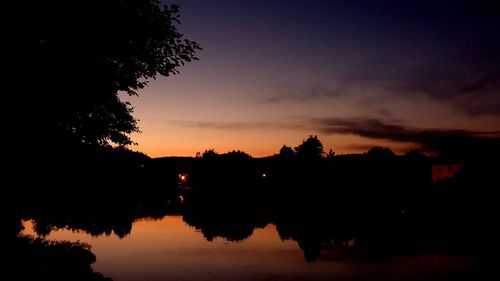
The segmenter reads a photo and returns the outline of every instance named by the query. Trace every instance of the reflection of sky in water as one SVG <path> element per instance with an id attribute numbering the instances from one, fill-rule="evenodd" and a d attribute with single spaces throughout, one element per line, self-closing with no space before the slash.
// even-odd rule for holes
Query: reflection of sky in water
<path id="1" fill-rule="evenodd" d="M 51 232 L 47 239 L 78 241 L 91 244 L 93 253 L 97 256 L 97 262 L 93 266 L 95 270 L 118 281 L 148 280 L 152 281 L 169 280 L 323 280 L 357 279 L 368 280 L 404 280 L 424 278 L 463 269 L 474 265 L 471 259 L 461 257 L 427 256 L 414 258 L 396 257 L 384 262 L 369 262 L 351 258 L 343 258 L 332 252 L 324 252 L 318 261 L 312 264 L 306 263 L 302 252 L 294 240 L 281 241 L 274 225 L 268 225 L 262 229 L 256 229 L 251 237 L 241 242 L 231 242 L 218 238 L 209 243 L 201 233 L 184 223 L 181 216 L 170 216 L 159 220 L 139 220 L 134 223 L 131 234 L 122 239 L 114 235 L 94 237 L 84 233 L 61 230 Z M 31 222 L 25 222 L 25 234 L 33 234 Z"/>

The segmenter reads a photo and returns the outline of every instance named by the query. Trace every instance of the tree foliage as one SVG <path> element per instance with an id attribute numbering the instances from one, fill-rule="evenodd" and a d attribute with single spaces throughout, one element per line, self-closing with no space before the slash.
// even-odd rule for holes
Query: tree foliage
<path id="1" fill-rule="evenodd" d="M 386 147 L 385 147 L 376 146 L 372 148 L 367 152 L 367 156 L 373 159 L 382 160 L 392 159 L 396 157 L 396 154 L 390 149 Z"/>
<path id="2" fill-rule="evenodd" d="M 208 149 L 204 151 L 201 157 L 201 158 L 206 159 L 213 159 L 219 156 L 219 153 L 216 152 L 215 149 L 211 148 L 212 149 Z"/>
<path id="3" fill-rule="evenodd" d="M 109 0 L 67 1 L 63 0 L 45 1 L 25 0 L 11 10 L 13 21 L 9 35 L 9 51 L 14 59 L 10 70 L 12 81 L 18 87 L 11 95 L 11 104 L 22 114 L 26 124 L 17 123 L 17 135 L 30 139 L 42 137 L 49 143 L 73 143 L 103 146 L 112 144 L 127 145 L 132 143 L 129 133 L 138 132 L 137 121 L 132 115 L 133 108 L 130 103 L 121 100 L 119 94 L 137 95 L 137 91 L 145 87 L 149 80 L 178 73 L 178 68 L 185 63 L 196 59 L 195 52 L 201 48 L 197 43 L 184 38 L 177 28 L 180 23 L 179 10 L 176 5 L 164 6 L 157 0 Z"/>
<path id="4" fill-rule="evenodd" d="M 252 156 L 249 154 L 241 150 L 232 150 L 234 151 L 230 151 L 221 155 L 223 158 L 233 160 L 245 160 L 252 159 Z"/>
<path id="5" fill-rule="evenodd" d="M 323 158 L 324 154 L 325 154 L 323 145 L 316 135 L 314 136 L 310 135 L 307 139 L 303 140 L 303 141 L 299 146 L 295 147 L 296 155 L 298 159 L 311 160 L 315 160 Z"/>
<path id="6" fill-rule="evenodd" d="M 284 145 L 283 146 L 280 150 L 278 156 L 283 159 L 291 159 L 295 157 L 295 153 L 293 149 L 291 147 Z"/>

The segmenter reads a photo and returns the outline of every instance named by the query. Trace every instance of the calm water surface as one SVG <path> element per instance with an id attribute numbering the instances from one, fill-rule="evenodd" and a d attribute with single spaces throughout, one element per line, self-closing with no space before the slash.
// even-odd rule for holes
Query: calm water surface
<path id="1" fill-rule="evenodd" d="M 201 232 L 186 224 L 180 216 L 167 216 L 159 220 L 142 219 L 134 222 L 131 233 L 122 239 L 114 234 L 95 237 L 83 232 L 75 232 L 63 229 L 52 231 L 47 239 L 77 241 L 89 243 L 98 260 L 92 268 L 117 281 L 218 280 L 410 280 L 421 279 L 432 276 L 434 278 L 474 266 L 474 261 L 467 257 L 437 256 L 403 257 L 395 257 L 382 261 L 367 261 L 356 258 L 348 254 L 348 247 L 323 252 L 315 263 L 305 263 L 303 252 L 294 240 L 281 240 L 274 225 L 270 224 L 263 228 L 255 229 L 251 237 L 239 242 L 230 242 L 220 237 L 208 242 Z M 31 221 L 25 221 L 25 234 L 34 234 Z"/>

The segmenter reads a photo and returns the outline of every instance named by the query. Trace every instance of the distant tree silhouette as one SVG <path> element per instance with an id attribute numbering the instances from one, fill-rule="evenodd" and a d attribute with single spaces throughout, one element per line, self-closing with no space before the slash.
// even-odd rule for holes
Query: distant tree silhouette
<path id="1" fill-rule="evenodd" d="M 377 146 L 375 147 L 374 147 L 367 152 L 367 156 L 370 158 L 375 159 L 391 159 L 395 157 L 396 156 L 394 152 L 388 148 L 387 147 L 383 147 Z"/>
<path id="2" fill-rule="evenodd" d="M 204 151 L 198 158 L 208 159 L 212 159 L 216 158 L 218 159 L 235 160 L 239 160 L 252 159 L 251 155 L 243 151 L 239 150 L 235 150 L 224 153 L 221 154 L 216 152 L 213 148 Z"/>
<path id="3" fill-rule="evenodd" d="M 17 22 L 11 25 L 10 55 L 17 60 L 9 71 L 13 84 L 22 85 L 13 94 L 13 103 L 28 123 L 16 123 L 13 127 L 20 139 L 32 142 L 34 138 L 43 136 L 44 144 L 56 147 L 68 143 L 104 146 L 112 144 L 127 145 L 132 143 L 129 133 L 138 132 L 137 121 L 133 116 L 131 104 L 120 99 L 119 94 L 137 95 L 137 91 L 145 87 L 149 81 L 159 75 L 166 76 L 178 73 L 178 68 L 186 62 L 196 59 L 195 51 L 201 48 L 197 43 L 186 39 L 177 29 L 179 22 L 179 11 L 176 5 L 162 6 L 160 0 L 46 1 L 27 0 L 19 3 L 17 7 L 9 12 Z"/>
<path id="4" fill-rule="evenodd" d="M 303 140 L 302 144 L 298 145 L 300 146 L 295 147 L 296 154 L 298 159 L 309 160 L 315 160 L 323 158 L 324 154 L 324 149 L 323 145 L 317 137 L 316 135 L 314 136 L 310 135 L 307 139 Z"/>
<path id="5" fill-rule="evenodd" d="M 328 153 L 326 155 L 327 158 L 333 158 L 335 155 L 335 153 L 331 148 Z"/>
<path id="6" fill-rule="evenodd" d="M 235 150 L 228 152 L 221 155 L 222 157 L 233 160 L 251 159 L 252 157 L 251 155 L 243 151 L 239 150 Z"/>
<path id="7" fill-rule="evenodd" d="M 291 147 L 284 145 L 283 146 L 280 150 L 278 156 L 281 158 L 286 159 L 290 159 L 296 156 L 294 151 Z"/>
<path id="8" fill-rule="evenodd" d="M 201 157 L 204 159 L 209 159 L 217 157 L 219 154 L 212 148 L 213 149 L 208 149 L 204 151 Z"/>

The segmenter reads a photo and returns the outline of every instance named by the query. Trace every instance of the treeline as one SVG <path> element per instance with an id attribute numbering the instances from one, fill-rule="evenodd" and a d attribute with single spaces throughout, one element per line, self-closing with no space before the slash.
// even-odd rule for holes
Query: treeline
<path id="1" fill-rule="evenodd" d="M 197 157 L 186 157 L 151 159 L 139 157 L 137 173 L 130 173 L 99 193 L 92 187 L 58 197 L 48 192 L 39 192 L 39 196 L 28 201 L 29 193 L 14 214 L 19 218 L 36 220 L 35 228 L 41 234 L 47 234 L 54 228 L 82 229 L 94 235 L 114 233 L 122 238 L 132 231 L 132 224 L 136 219 L 146 217 L 160 218 L 168 214 L 181 214 L 187 223 L 199 229 L 209 241 L 219 236 L 236 242 L 249 237 L 255 228 L 271 223 L 277 226 L 280 237 L 297 241 L 308 261 L 315 261 L 323 252 L 354 242 L 353 254 L 379 258 L 395 255 L 415 255 L 421 253 L 451 253 L 473 255 L 489 260 L 500 249 L 497 237 L 499 233 L 494 223 L 500 214 L 497 194 L 498 178 L 496 165 L 489 162 L 466 162 L 464 167 L 451 178 L 437 182 L 431 180 L 431 166 L 435 160 L 415 152 L 399 156 L 384 148 L 375 148 L 363 154 L 347 155 L 324 154 L 320 149 L 308 149 L 314 157 L 299 156 L 300 145 L 293 149 L 283 149 L 276 155 L 264 158 L 253 158 L 241 151 L 219 154 L 211 149 Z M 311 143 L 318 139 L 311 136 Z M 122 174 L 111 175 L 120 178 Z"/>
<path id="2" fill-rule="evenodd" d="M 321 143 L 314 135 L 295 148 L 285 146 L 274 156 L 263 158 L 252 158 L 240 151 L 219 154 L 212 150 L 208 150 L 197 158 L 157 159 L 150 162 L 156 167 L 155 174 L 164 175 L 172 172 L 171 183 L 151 186 L 170 186 L 184 199 L 183 214 L 185 221 L 201 230 L 208 240 L 218 237 L 224 237 L 230 240 L 241 240 L 250 236 L 256 227 L 262 227 L 268 223 L 276 224 L 281 238 L 297 240 L 308 261 L 316 260 L 322 251 L 340 242 L 356 241 L 356 252 L 379 257 L 398 254 L 441 253 L 464 254 L 492 258 L 500 246 L 494 237 L 500 234 L 492 222 L 496 220 L 500 212 L 498 201 L 498 164 L 490 160 L 494 154 L 479 156 L 460 163 L 465 166 L 452 177 L 436 182 L 432 181 L 432 165 L 447 160 L 439 157 L 428 157 L 415 151 L 399 156 L 386 148 L 376 147 L 364 154 L 336 155 L 332 152 L 324 153 Z M 179 183 L 178 174 L 185 175 L 186 179 Z"/>

